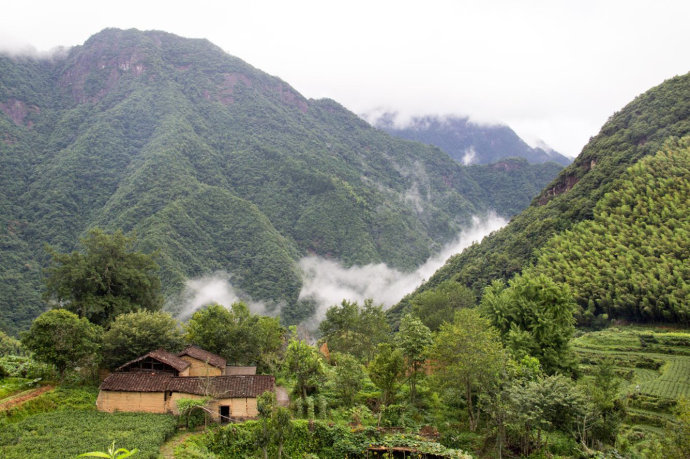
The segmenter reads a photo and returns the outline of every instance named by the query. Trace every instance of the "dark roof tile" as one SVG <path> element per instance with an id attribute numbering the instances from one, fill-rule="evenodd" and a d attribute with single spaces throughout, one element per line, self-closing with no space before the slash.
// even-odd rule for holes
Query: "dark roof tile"
<path id="1" fill-rule="evenodd" d="M 237 376 L 193 377 L 178 377 L 170 379 L 168 385 L 168 391 L 200 395 L 209 395 L 218 398 L 253 398 L 265 392 L 274 390 L 275 382 L 275 378 L 270 375 L 239 375 Z"/>
<path id="2" fill-rule="evenodd" d="M 117 372 L 109 375 L 102 383 L 100 387 L 101 390 L 116 391 L 147 392 L 161 392 L 165 391 L 169 380 L 174 377 L 170 374 L 151 372 Z"/>
<path id="3" fill-rule="evenodd" d="M 218 398 L 253 398 L 265 392 L 274 390 L 275 378 L 269 375 L 220 376 L 210 377 L 175 377 L 166 373 L 144 372 L 116 372 L 108 376 L 100 386 L 100 390 L 111 391 L 144 392 L 160 392 L 167 391 L 199 395 L 208 395 Z"/>

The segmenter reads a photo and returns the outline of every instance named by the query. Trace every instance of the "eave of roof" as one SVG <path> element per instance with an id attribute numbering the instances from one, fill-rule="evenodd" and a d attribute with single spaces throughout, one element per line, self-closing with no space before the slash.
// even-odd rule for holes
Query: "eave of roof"
<path id="1" fill-rule="evenodd" d="M 173 368 L 179 372 L 190 366 L 190 363 L 173 354 L 162 349 L 158 349 L 130 361 L 118 367 L 115 371 L 120 371 L 128 366 L 150 357 Z"/>
<path id="2" fill-rule="evenodd" d="M 207 395 L 217 398 L 254 398 L 267 391 L 273 391 L 275 387 L 275 378 L 271 375 L 253 375 L 202 377 L 176 377 L 168 374 L 151 372 L 116 372 L 108 376 L 101 385 L 100 389 L 106 391 L 139 392 L 162 392 L 166 391 L 198 395 Z"/>

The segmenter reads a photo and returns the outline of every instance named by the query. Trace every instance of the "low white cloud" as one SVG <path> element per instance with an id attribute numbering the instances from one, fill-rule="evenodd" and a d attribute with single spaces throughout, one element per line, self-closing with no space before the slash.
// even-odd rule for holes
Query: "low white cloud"
<path id="1" fill-rule="evenodd" d="M 300 299 L 310 298 L 317 302 L 317 310 L 313 317 L 308 320 L 306 326 L 311 329 L 315 328 L 323 318 L 327 309 L 345 299 L 362 303 L 366 298 L 372 298 L 376 304 L 382 304 L 387 308 L 397 303 L 402 297 L 411 292 L 442 266 L 449 257 L 460 252 L 473 243 L 505 225 L 508 221 L 492 213 L 481 218 L 475 217 L 471 226 L 461 232 L 454 240 L 412 272 L 402 272 L 383 263 L 345 268 L 338 260 L 330 260 L 315 256 L 308 256 L 301 259 L 299 264 L 304 274 Z M 268 308 L 264 303 L 253 300 L 246 294 L 232 284 L 232 274 L 220 271 L 210 275 L 187 280 L 184 290 L 171 309 L 179 311 L 177 315 L 181 319 L 187 319 L 196 311 L 212 303 L 217 303 L 227 307 L 238 301 L 244 301 L 254 314 L 275 315 L 280 312 L 280 305 Z"/>
<path id="2" fill-rule="evenodd" d="M 217 303 L 229 308 L 234 303 L 240 301 L 244 301 L 249 307 L 252 313 L 266 315 L 274 315 L 266 307 L 264 303 L 251 300 L 231 283 L 231 275 L 225 272 L 220 271 L 210 275 L 187 280 L 179 301 L 180 306 L 178 316 L 182 319 L 188 318 L 196 311 L 201 308 L 210 304 Z M 279 307 L 275 310 L 279 311 Z"/>
<path id="3" fill-rule="evenodd" d="M 320 321 L 329 307 L 339 303 L 344 299 L 361 302 L 371 297 L 377 304 L 381 303 L 387 308 L 395 304 L 407 294 L 411 292 L 443 265 L 450 256 L 461 252 L 473 243 L 479 241 L 492 232 L 498 230 L 508 222 L 504 219 L 492 213 L 482 218 L 475 217 L 472 225 L 460 233 L 454 240 L 412 272 L 403 272 L 382 263 L 363 266 L 344 267 L 340 262 L 315 256 L 302 257 L 299 264 L 304 273 L 303 286 L 299 298 L 312 298 L 318 303 L 316 322 Z"/>
<path id="4" fill-rule="evenodd" d="M 476 159 L 477 154 L 473 146 L 470 146 L 470 147 L 466 149 L 464 154 L 462 160 L 463 165 L 467 166 L 474 163 Z"/>

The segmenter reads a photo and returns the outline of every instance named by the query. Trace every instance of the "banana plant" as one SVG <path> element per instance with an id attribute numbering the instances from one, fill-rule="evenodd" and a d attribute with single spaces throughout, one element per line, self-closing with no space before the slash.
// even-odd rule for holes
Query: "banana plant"
<path id="1" fill-rule="evenodd" d="M 124 448 L 115 449 L 115 441 L 113 441 L 107 452 L 101 452 L 99 451 L 83 453 L 77 457 L 94 457 L 110 459 L 123 459 L 133 455 L 137 453 L 138 449 L 136 448 L 130 451 Z"/>

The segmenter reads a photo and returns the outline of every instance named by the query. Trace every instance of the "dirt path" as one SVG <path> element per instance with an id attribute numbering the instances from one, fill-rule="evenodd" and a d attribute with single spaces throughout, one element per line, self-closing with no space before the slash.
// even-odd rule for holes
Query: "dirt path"
<path id="1" fill-rule="evenodd" d="M 168 459 L 175 459 L 174 452 L 176 447 L 190 436 L 199 432 L 182 431 L 177 433 L 163 444 L 160 449 L 160 453 L 163 458 Z"/>
<path id="2" fill-rule="evenodd" d="M 2 400 L 0 403 L 0 411 L 8 410 L 9 409 L 21 405 L 27 401 L 37 397 L 40 395 L 53 389 L 55 387 L 48 385 L 26 391 L 25 391 Z"/>

